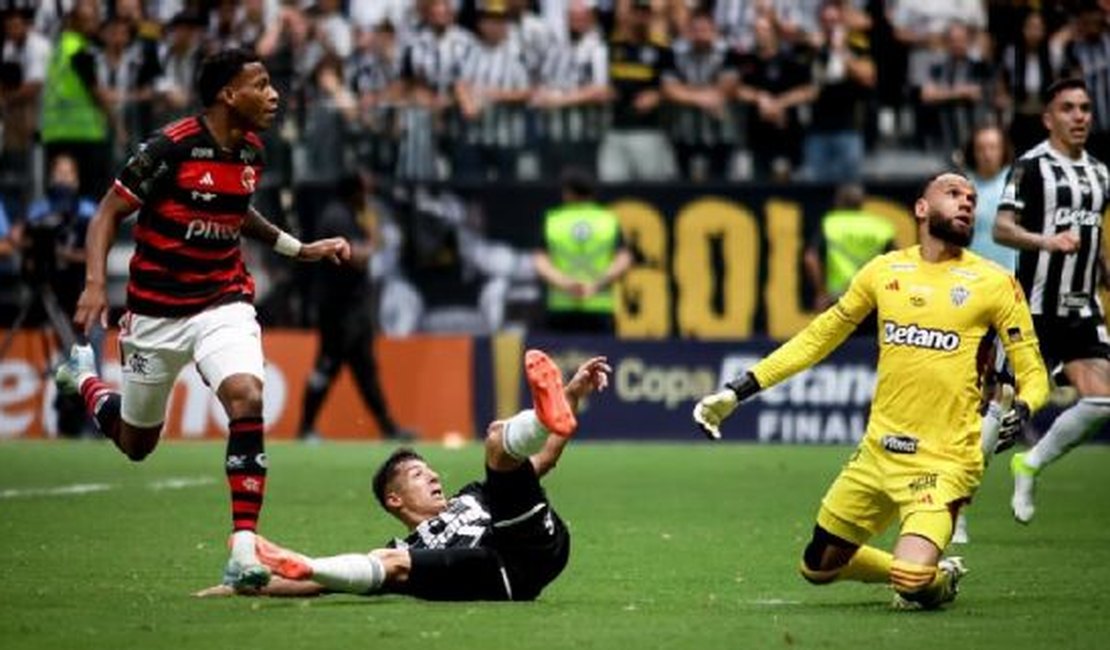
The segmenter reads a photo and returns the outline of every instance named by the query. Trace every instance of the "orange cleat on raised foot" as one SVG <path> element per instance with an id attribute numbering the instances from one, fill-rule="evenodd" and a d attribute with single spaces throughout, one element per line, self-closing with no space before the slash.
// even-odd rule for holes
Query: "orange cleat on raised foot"
<path id="1" fill-rule="evenodd" d="M 565 437 L 572 436 L 577 426 L 577 420 L 564 392 L 562 373 L 554 362 L 542 351 L 533 349 L 525 352 L 525 373 L 531 392 L 534 409 L 538 420 L 550 433 Z"/>
<path id="2" fill-rule="evenodd" d="M 306 580 L 311 578 L 313 572 L 307 557 L 279 546 L 257 534 L 255 548 L 259 561 L 277 575 L 292 580 Z"/>

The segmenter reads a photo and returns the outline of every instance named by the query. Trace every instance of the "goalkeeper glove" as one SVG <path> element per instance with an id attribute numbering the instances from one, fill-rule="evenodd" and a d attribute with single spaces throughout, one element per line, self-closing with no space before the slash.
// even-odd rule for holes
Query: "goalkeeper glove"
<path id="1" fill-rule="evenodd" d="M 693 411 L 693 418 L 706 436 L 713 440 L 718 440 L 722 437 L 719 428 L 721 424 L 737 407 L 741 401 L 761 390 L 759 384 L 751 373 L 746 373 L 742 378 L 726 383 L 726 388 L 703 398 L 697 403 Z"/>
<path id="2" fill-rule="evenodd" d="M 1000 421 L 998 441 L 993 453 L 1000 453 L 1010 448 L 1016 443 L 1031 415 L 1030 407 L 1022 400 L 1014 400 L 1011 408 L 1002 415 Z"/>

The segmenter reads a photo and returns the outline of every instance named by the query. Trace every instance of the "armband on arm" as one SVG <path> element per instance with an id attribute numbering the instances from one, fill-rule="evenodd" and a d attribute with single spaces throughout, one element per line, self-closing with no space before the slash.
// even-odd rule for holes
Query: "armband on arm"
<path id="1" fill-rule="evenodd" d="M 734 392 L 739 402 L 741 402 L 759 392 L 761 387 L 755 377 L 751 372 L 746 372 L 744 375 L 726 383 L 725 386 Z"/>
<path id="2" fill-rule="evenodd" d="M 303 245 L 301 241 L 286 232 L 280 232 L 273 246 L 274 251 L 284 256 L 294 258 L 298 256 Z"/>

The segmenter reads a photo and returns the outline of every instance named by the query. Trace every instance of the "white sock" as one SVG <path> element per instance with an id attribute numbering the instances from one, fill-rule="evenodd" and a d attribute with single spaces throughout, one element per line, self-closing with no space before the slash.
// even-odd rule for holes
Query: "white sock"
<path id="1" fill-rule="evenodd" d="M 312 580 L 333 591 L 357 594 L 365 594 L 376 591 L 381 587 L 385 580 L 385 569 L 380 559 L 370 554 L 345 554 L 336 556 L 320 558 L 310 558 L 308 562 L 313 571 Z"/>
<path id="2" fill-rule="evenodd" d="M 1038 470 L 1050 464 L 1079 444 L 1090 433 L 1097 430 L 1110 416 L 1110 398 L 1083 398 L 1056 418 L 1049 430 L 1025 456 L 1024 461 L 1027 466 Z"/>
<path id="3" fill-rule="evenodd" d="M 259 564 L 256 554 L 255 547 L 255 541 L 256 537 L 254 532 L 246 530 L 239 530 L 232 533 L 231 556 L 232 559 L 242 565 L 254 565 Z"/>
<path id="4" fill-rule="evenodd" d="M 982 417 L 981 432 L 981 447 L 984 459 L 984 464 L 988 466 L 993 457 L 999 438 L 1000 420 L 1002 415 L 1001 407 L 995 400 L 988 403 L 987 413 Z"/>
<path id="5" fill-rule="evenodd" d="M 520 412 L 505 421 L 502 435 L 503 447 L 508 454 L 520 460 L 524 460 L 543 449 L 544 444 L 549 436 L 549 432 L 542 426 L 536 417 L 534 410 L 530 409 Z"/>

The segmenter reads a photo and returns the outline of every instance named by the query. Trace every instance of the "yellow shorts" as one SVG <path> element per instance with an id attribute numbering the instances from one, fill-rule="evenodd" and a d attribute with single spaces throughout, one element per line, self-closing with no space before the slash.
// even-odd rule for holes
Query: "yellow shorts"
<path id="1" fill-rule="evenodd" d="M 865 438 L 824 496 L 817 520 L 818 525 L 834 535 L 860 545 L 881 532 L 897 517 L 901 534 L 914 534 L 927 538 L 943 551 L 951 539 L 952 519 L 957 509 L 969 500 L 979 484 L 982 471 L 907 454 L 892 453 L 883 448 L 878 441 L 869 436 Z"/>

